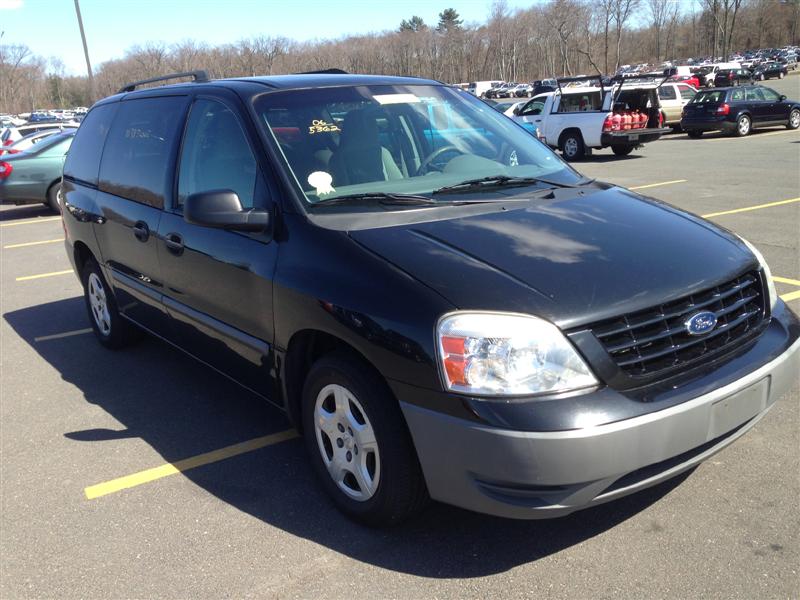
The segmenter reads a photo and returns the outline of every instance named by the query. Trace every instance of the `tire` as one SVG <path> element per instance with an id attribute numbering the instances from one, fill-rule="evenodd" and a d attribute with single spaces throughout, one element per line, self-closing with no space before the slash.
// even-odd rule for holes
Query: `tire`
<path id="1" fill-rule="evenodd" d="M 782 72 L 780 72 L 778 76 L 780 78 L 778 79 L 783 79 L 785 76 L 786 75 Z"/>
<path id="2" fill-rule="evenodd" d="M 99 342 L 107 348 L 116 350 L 133 344 L 142 337 L 142 331 L 119 314 L 115 299 L 95 259 L 89 258 L 84 265 L 81 275 L 84 291 L 84 297 L 90 322 L 95 335 Z"/>
<path id="3" fill-rule="evenodd" d="M 61 187 L 61 182 L 56 182 L 50 186 L 47 192 L 47 205 L 51 210 L 57 214 L 61 214 L 61 208 L 58 199 Z"/>
<path id="4" fill-rule="evenodd" d="M 687 130 L 686 132 L 689 138 L 696 139 L 698 139 L 702 137 L 703 133 L 703 131 L 695 130 Z"/>
<path id="5" fill-rule="evenodd" d="M 759 75 L 759 79 L 760 81 L 764 81 L 765 80 L 765 76 L 763 73 Z"/>
<path id="6" fill-rule="evenodd" d="M 800 109 L 793 109 L 790 113 L 788 122 L 787 129 L 798 129 L 800 126 Z"/>
<path id="7" fill-rule="evenodd" d="M 750 132 L 752 127 L 752 122 L 749 116 L 743 114 L 737 121 L 736 127 L 734 131 L 734 135 L 738 137 L 743 137 L 747 136 Z"/>
<path id="8" fill-rule="evenodd" d="M 616 156 L 626 156 L 630 154 L 634 150 L 634 146 L 626 145 L 612 145 L 611 148 L 613 152 Z"/>
<path id="9" fill-rule="evenodd" d="M 563 135 L 559 144 L 563 157 L 570 162 L 582 160 L 585 154 L 585 145 L 581 134 L 576 132 L 571 132 Z"/>
<path id="10" fill-rule="evenodd" d="M 377 526 L 395 525 L 420 512 L 430 500 L 414 446 L 399 407 L 384 381 L 368 365 L 346 353 L 334 353 L 322 357 L 313 365 L 305 381 L 302 400 L 302 418 L 305 442 L 310 459 L 322 485 L 337 507 L 348 516 L 366 525 Z"/>

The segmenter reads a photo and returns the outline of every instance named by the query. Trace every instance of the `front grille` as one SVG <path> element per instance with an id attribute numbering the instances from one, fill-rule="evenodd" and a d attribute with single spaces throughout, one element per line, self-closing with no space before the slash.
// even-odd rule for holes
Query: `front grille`
<path id="1" fill-rule="evenodd" d="M 592 331 L 619 367 L 630 376 L 641 377 L 694 365 L 733 348 L 749 339 L 766 317 L 762 280 L 759 272 L 749 272 L 721 285 L 642 311 L 629 314 L 591 326 Z M 717 325 L 705 335 L 690 335 L 684 325 L 690 316 L 701 311 L 712 311 L 717 317 Z"/>

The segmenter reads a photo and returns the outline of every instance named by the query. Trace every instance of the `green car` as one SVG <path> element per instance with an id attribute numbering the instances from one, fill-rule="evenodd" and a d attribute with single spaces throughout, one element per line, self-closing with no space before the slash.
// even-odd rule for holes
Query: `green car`
<path id="1" fill-rule="evenodd" d="M 34 146 L 30 151 L 0 156 L 0 203 L 17 205 L 42 203 L 50 206 L 53 211 L 60 212 L 58 197 L 65 157 L 74 137 L 74 131 L 53 135 Z"/>

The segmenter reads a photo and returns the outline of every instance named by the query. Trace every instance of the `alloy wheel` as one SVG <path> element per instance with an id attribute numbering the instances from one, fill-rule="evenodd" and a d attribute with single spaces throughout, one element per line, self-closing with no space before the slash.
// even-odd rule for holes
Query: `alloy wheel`
<path id="1" fill-rule="evenodd" d="M 745 136 L 749 133 L 750 127 L 750 121 L 748 117 L 744 116 L 740 118 L 737 126 L 739 135 Z"/>
<path id="2" fill-rule="evenodd" d="M 110 335 L 111 329 L 111 318 L 109 313 L 106 293 L 100 279 L 95 273 L 91 273 L 88 279 L 87 292 L 93 317 L 98 328 L 102 335 L 106 336 Z"/>
<path id="3" fill-rule="evenodd" d="M 376 493 L 380 480 L 381 469 L 379 449 L 373 427 L 363 407 L 348 389 L 338 384 L 329 384 L 320 391 L 315 402 L 314 417 L 314 424 L 318 448 L 330 476 L 340 489 L 349 497 L 358 501 L 367 501 Z"/>

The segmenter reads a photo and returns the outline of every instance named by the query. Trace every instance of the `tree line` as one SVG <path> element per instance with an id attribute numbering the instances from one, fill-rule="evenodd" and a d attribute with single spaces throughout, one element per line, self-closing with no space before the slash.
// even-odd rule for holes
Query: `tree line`
<path id="1" fill-rule="evenodd" d="M 214 77 L 268 75 L 339 68 L 350 72 L 418 76 L 454 83 L 484 80 L 528 81 L 553 76 L 615 72 L 620 65 L 636 63 L 660 64 L 663 60 L 726 55 L 735 50 L 796 44 L 800 41 L 800 0 L 701 0 L 699 10 L 681 13 L 679 3 L 671 0 L 549 0 L 526 9 L 510 9 L 504 0 L 496 0 L 484 23 L 465 23 L 454 8 L 443 9 L 435 23 L 426 23 L 420 16 L 410 15 L 393 30 L 331 40 L 299 42 L 281 36 L 263 35 L 216 47 L 191 39 L 172 44 L 152 42 L 128 49 L 123 58 L 107 61 L 95 69 L 95 99 L 91 95 L 86 77 L 67 76 L 62 63 L 36 56 L 24 45 L 0 45 L 0 112 L 25 112 L 37 108 L 88 106 L 92 100 L 114 93 L 126 83 L 172 72 L 205 69 Z"/>

